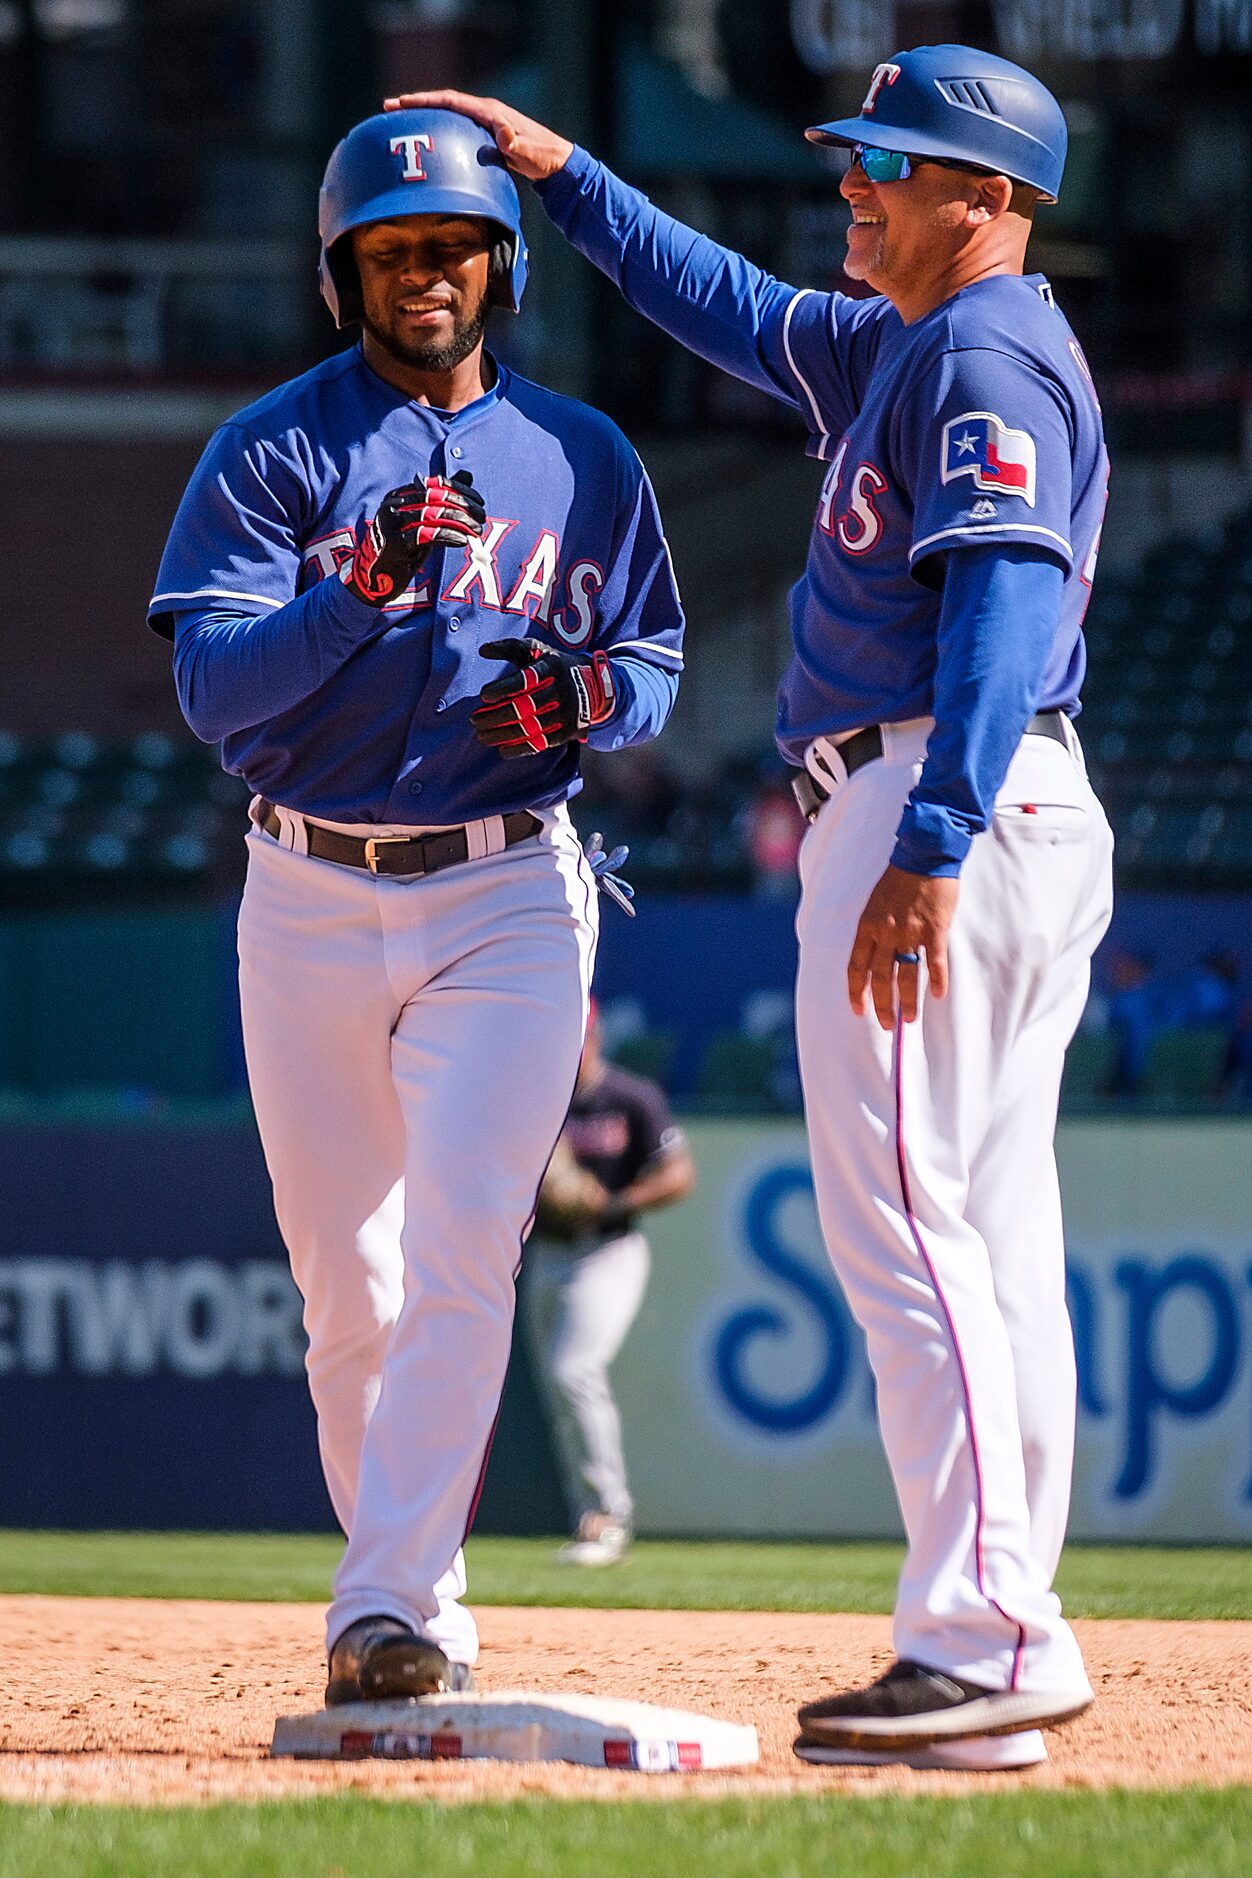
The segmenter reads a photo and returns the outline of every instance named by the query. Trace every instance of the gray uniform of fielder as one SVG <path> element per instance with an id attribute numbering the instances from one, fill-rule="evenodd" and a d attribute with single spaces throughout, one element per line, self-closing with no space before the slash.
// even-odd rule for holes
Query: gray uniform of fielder
<path id="1" fill-rule="evenodd" d="M 526 1250 L 526 1323 L 537 1376 L 551 1420 L 564 1489 L 577 1525 L 598 1514 L 629 1528 L 634 1514 L 623 1450 L 621 1420 L 607 1374 L 642 1304 L 650 1269 L 649 1243 L 630 1216 L 557 1239 L 557 1222 L 545 1220 L 542 1205 L 535 1233 Z M 580 1082 L 562 1135 L 580 1166 L 593 1173 L 612 1197 L 625 1191 L 648 1166 L 685 1148 L 685 1138 L 673 1121 L 664 1093 L 654 1084 L 606 1062 L 589 1084 Z"/>

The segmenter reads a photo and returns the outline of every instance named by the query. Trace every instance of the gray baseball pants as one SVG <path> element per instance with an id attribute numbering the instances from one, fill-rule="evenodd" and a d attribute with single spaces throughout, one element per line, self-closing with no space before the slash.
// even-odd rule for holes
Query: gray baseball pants
<path id="1" fill-rule="evenodd" d="M 608 1367 L 620 1349 L 640 1307 L 650 1271 L 650 1251 L 643 1233 L 633 1230 L 584 1253 L 552 1242 L 532 1239 L 526 1250 L 525 1322 L 540 1388 L 550 1415 L 564 1487 L 576 1521 L 588 1513 L 602 1513 L 629 1523 L 634 1511 L 627 1480 L 619 1412 L 610 1387 Z"/>

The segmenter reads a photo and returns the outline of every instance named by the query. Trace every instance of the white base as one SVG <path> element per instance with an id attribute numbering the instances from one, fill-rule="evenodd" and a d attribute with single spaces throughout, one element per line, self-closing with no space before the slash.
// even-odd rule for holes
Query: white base
<path id="1" fill-rule="evenodd" d="M 1000 1737 L 976 1737 L 894 1752 L 826 1747 L 800 1739 L 794 1745 L 795 1756 L 813 1765 L 878 1767 L 899 1766 L 928 1771 L 1010 1771 L 1039 1765 L 1049 1758 L 1043 1737 L 1037 1729 Z"/>
<path id="2" fill-rule="evenodd" d="M 351 1704 L 276 1720 L 271 1756 L 341 1761 L 374 1758 L 402 1760 L 485 1759 L 519 1762 L 563 1761 L 579 1765 L 649 1773 L 686 1772 L 757 1764 L 759 1753 L 756 1728 L 640 1702 L 524 1691 L 501 1695 L 434 1695 L 411 1700 Z"/>

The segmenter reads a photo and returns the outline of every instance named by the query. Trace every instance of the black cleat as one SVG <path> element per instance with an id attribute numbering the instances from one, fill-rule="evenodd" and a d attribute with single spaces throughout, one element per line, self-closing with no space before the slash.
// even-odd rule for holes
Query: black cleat
<path id="1" fill-rule="evenodd" d="M 974 1736 L 996 1736 L 1066 1722 L 1081 1713 L 1093 1700 L 1090 1688 L 1054 1691 L 993 1690 L 902 1659 L 870 1686 L 809 1704 L 798 1710 L 802 1742 L 835 1748 L 886 1751 L 906 1750 L 937 1742 L 954 1741 Z"/>
<path id="2" fill-rule="evenodd" d="M 357 1702 L 404 1700 L 433 1694 L 473 1692 L 474 1682 L 468 1665 L 451 1662 L 439 1646 L 400 1621 L 384 1616 L 372 1616 L 360 1620 L 342 1633 L 331 1650 L 325 1701 L 327 1707 Z"/>

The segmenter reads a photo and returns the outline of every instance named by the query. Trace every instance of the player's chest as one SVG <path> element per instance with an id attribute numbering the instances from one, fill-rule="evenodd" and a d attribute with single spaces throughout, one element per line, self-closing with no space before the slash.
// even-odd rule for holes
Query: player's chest
<path id="1" fill-rule="evenodd" d="M 467 447 L 460 462 L 448 451 L 430 453 L 427 461 L 387 462 L 367 474 L 349 475 L 330 490 L 301 548 L 301 590 L 335 573 L 350 559 L 384 496 L 393 488 L 428 475 L 449 476 L 468 467 L 488 509 L 482 537 L 463 547 L 433 550 L 408 588 L 384 609 L 397 625 L 417 613 L 461 622 L 468 613 L 499 617 L 500 635 L 515 632 L 519 621 L 545 626 L 557 642 L 577 648 L 591 638 L 609 561 L 611 521 L 600 521 L 567 475 L 505 474 L 487 452 L 473 452 Z"/>

